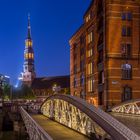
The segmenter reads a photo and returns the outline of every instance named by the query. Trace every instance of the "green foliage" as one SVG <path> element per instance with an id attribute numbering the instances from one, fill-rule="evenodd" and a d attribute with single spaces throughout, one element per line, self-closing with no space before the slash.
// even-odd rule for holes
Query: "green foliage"
<path id="1" fill-rule="evenodd" d="M 10 85 L 5 85 L 3 89 L 3 98 L 7 100 L 10 98 L 11 89 Z"/>
<path id="2" fill-rule="evenodd" d="M 15 89 L 13 92 L 13 94 L 14 98 L 18 98 L 27 99 L 35 99 L 36 98 L 31 88 L 26 85 L 22 85 L 19 89 Z"/>

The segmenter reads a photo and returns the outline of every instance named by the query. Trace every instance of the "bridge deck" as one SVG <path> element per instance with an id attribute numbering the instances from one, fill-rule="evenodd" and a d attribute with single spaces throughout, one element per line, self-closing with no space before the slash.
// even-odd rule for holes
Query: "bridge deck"
<path id="1" fill-rule="evenodd" d="M 135 116 L 123 114 L 115 113 L 111 113 L 112 115 L 113 116 L 119 121 L 121 122 L 134 132 L 138 135 L 140 136 L 140 116 Z"/>
<path id="2" fill-rule="evenodd" d="M 31 115 L 36 122 L 43 128 L 44 128 L 49 135 L 55 140 L 90 140 L 87 137 L 76 132 L 58 123 L 53 121 L 46 117 L 42 115 Z"/>

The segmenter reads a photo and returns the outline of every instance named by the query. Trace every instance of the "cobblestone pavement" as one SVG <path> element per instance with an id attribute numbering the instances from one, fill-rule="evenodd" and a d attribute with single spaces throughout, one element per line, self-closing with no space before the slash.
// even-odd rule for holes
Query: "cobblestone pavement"
<path id="1" fill-rule="evenodd" d="M 87 137 L 76 132 L 58 123 L 53 121 L 42 115 L 32 115 L 33 118 L 39 123 L 41 127 L 43 127 L 50 136 L 55 140 L 90 140 Z"/>
<path id="2" fill-rule="evenodd" d="M 118 120 L 124 124 L 134 132 L 140 136 L 140 116 L 137 116 L 127 115 L 115 113 L 111 113 L 113 116 L 114 117 Z"/>

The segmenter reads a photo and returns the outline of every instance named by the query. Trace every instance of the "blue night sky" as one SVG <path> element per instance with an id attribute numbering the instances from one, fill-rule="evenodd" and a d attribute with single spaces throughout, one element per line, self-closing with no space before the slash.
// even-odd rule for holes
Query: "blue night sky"
<path id="1" fill-rule="evenodd" d="M 0 7 L 0 67 L 0 73 L 8 75 L 11 77 L 11 83 L 16 84 L 18 76 L 22 70 L 23 64 L 24 43 L 27 33 L 27 16 L 30 12 L 31 19 L 32 39 L 33 39 L 35 56 L 35 65 L 37 76 L 49 76 L 62 75 L 69 74 L 70 53 L 69 40 L 72 35 L 79 27 L 83 21 L 83 15 L 89 5 L 91 0 L 1 0 Z"/>

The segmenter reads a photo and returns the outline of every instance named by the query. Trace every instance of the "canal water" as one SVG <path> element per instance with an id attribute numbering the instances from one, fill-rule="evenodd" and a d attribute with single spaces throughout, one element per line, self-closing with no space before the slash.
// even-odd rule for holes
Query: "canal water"
<path id="1" fill-rule="evenodd" d="M 8 108 L 8 110 L 4 108 L 3 111 L 0 111 L 0 140 L 28 140 L 28 136 L 25 130 L 24 124 L 21 118 L 18 113 L 15 113 L 11 112 Z"/>

